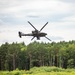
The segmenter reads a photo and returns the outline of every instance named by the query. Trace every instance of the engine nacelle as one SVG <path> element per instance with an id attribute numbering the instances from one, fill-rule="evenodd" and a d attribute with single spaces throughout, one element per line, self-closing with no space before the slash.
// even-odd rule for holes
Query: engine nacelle
<path id="1" fill-rule="evenodd" d="M 37 30 L 31 32 L 34 34 L 38 34 L 40 32 Z"/>
<path id="2" fill-rule="evenodd" d="M 33 35 L 35 32 L 36 31 L 32 31 Z"/>

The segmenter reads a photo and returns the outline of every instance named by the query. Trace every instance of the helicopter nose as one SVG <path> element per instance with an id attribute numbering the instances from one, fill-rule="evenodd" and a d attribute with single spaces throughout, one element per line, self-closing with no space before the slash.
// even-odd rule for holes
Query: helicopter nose
<path id="1" fill-rule="evenodd" d="M 47 33 L 44 34 L 47 35 Z"/>

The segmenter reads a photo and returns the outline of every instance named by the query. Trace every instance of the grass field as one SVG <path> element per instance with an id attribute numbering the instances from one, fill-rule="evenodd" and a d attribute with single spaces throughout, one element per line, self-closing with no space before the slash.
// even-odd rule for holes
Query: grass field
<path id="1" fill-rule="evenodd" d="M 23 70 L 19 70 L 17 69 L 13 71 L 0 71 L 0 75 L 75 75 L 75 69 L 64 69 L 56 67 L 41 67 L 37 68 L 39 67 L 36 67 L 32 68 L 28 71 Z"/>

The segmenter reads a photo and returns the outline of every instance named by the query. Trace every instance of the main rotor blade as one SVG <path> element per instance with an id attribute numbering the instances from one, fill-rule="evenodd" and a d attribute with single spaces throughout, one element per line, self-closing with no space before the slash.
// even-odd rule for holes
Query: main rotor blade
<path id="1" fill-rule="evenodd" d="M 36 37 L 32 36 L 34 37 L 30 40 L 32 40 Z"/>
<path id="2" fill-rule="evenodd" d="M 37 30 L 32 24 L 28 21 L 29 24 L 36 30 Z"/>
<path id="3" fill-rule="evenodd" d="M 49 40 L 50 42 L 51 40 L 47 37 L 45 35 L 45 38 Z"/>
<path id="4" fill-rule="evenodd" d="M 48 23 L 48 22 L 39 30 L 41 31 Z"/>

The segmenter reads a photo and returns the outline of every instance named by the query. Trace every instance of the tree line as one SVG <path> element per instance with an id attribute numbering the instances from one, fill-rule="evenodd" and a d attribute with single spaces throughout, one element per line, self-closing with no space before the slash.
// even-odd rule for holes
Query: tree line
<path id="1" fill-rule="evenodd" d="M 36 67 L 45 66 L 53 66 L 65 68 L 75 68 L 75 42 L 74 40 L 72 41 L 66 42 L 64 41 L 56 43 L 56 42 L 49 43 L 45 43 L 41 42 L 41 43 L 35 41 L 27 45 L 26 46 L 24 42 L 20 43 L 14 43 L 14 42 L 11 44 L 10 45 L 7 41 L 6 43 L 1 45 L 0 48 L 0 70 L 10 70 L 8 71 L 13 70 L 15 70 L 17 68 L 21 70 L 28 70 L 33 67 L 36 66 Z"/>

